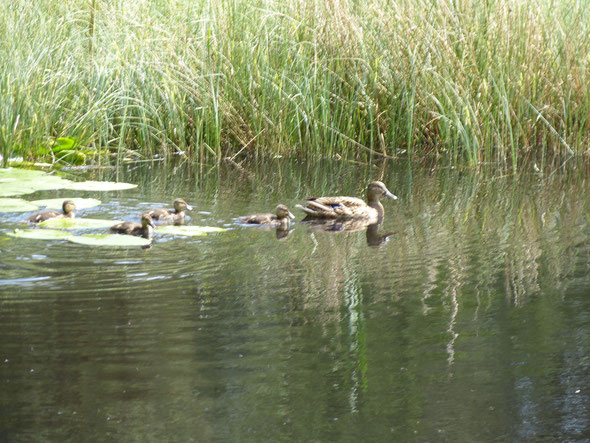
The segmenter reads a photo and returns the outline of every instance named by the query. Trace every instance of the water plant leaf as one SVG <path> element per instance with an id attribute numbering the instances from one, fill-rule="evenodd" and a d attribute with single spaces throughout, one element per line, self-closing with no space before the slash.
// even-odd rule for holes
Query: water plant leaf
<path id="1" fill-rule="evenodd" d="M 0 181 L 0 197 L 5 197 L 22 195 L 31 193 L 36 191 L 33 187 L 24 185 L 16 181 Z"/>
<path id="2" fill-rule="evenodd" d="M 39 206 L 35 204 L 22 199 L 14 198 L 0 198 L 0 212 L 24 212 L 36 210 Z"/>
<path id="3" fill-rule="evenodd" d="M 10 196 L 21 195 L 34 192 L 40 190 L 52 190 L 64 188 L 72 182 L 55 175 L 49 175 L 42 171 L 13 168 L 0 169 L 0 197 L 5 197 Z"/>
<path id="4" fill-rule="evenodd" d="M 41 222 L 40 226 L 45 228 L 60 229 L 88 229 L 107 228 L 121 222 L 122 221 L 116 220 L 97 219 L 85 218 L 54 218 Z"/>
<path id="5" fill-rule="evenodd" d="M 162 234 L 178 235 L 187 236 L 200 236 L 205 235 L 209 233 L 222 232 L 226 229 L 216 227 L 206 226 L 189 226 L 161 225 L 156 228 L 156 232 Z"/>
<path id="6" fill-rule="evenodd" d="M 38 170 L 34 170 L 17 168 L 0 168 L 0 181 L 5 179 L 22 180 L 26 180 L 46 175 L 46 173 L 42 171 Z"/>
<path id="7" fill-rule="evenodd" d="M 71 182 L 67 185 L 67 189 L 73 190 L 84 191 L 112 191 L 130 189 L 138 187 L 136 184 L 125 183 L 121 182 L 93 181 L 86 181 L 84 182 Z"/>
<path id="8" fill-rule="evenodd" d="M 70 137 L 60 137 L 55 140 L 53 145 L 51 149 L 52 149 L 54 153 L 57 153 L 64 150 L 71 150 L 75 147 L 76 143 L 76 138 Z"/>
<path id="9" fill-rule="evenodd" d="M 40 207 L 46 207 L 49 209 L 61 209 L 64 200 L 69 200 L 73 201 L 77 209 L 84 209 L 97 206 L 101 204 L 101 200 L 90 198 L 80 198 L 65 197 L 61 198 L 47 199 L 40 200 L 36 200 L 29 202 Z"/>
<path id="10" fill-rule="evenodd" d="M 17 229 L 12 233 L 8 233 L 6 234 L 13 237 L 22 238 L 40 240 L 60 240 L 69 239 L 72 235 L 70 232 L 58 230 L 50 229 L 25 229 L 23 230 Z"/>
<path id="11" fill-rule="evenodd" d="M 115 234 L 85 234 L 78 236 L 70 236 L 68 240 L 74 243 L 92 246 L 105 246 L 114 247 L 137 246 L 145 246 L 150 245 L 151 240 L 136 236 Z"/>

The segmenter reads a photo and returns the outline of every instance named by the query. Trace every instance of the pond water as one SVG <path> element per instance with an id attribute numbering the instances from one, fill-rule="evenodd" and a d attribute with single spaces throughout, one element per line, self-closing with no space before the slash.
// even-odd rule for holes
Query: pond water
<path id="1" fill-rule="evenodd" d="M 141 211 L 183 197 L 194 206 L 187 224 L 227 227 L 228 231 L 201 237 L 155 236 L 152 249 L 89 247 L 61 241 L 36 241 L 6 237 L 29 213 L 0 215 L 0 440 L 7 441 L 55 440 L 148 441 L 261 440 L 270 441 L 385 441 L 577 440 L 590 436 L 590 265 L 589 186 L 584 173 L 527 174 L 518 177 L 451 169 L 429 170 L 401 163 L 370 167 L 334 162 L 313 166 L 279 162 L 242 169 L 229 165 L 205 171 L 188 165 L 145 165 L 84 173 L 84 179 L 135 182 L 139 188 L 113 192 L 42 191 L 23 197 L 28 200 L 68 196 L 100 198 L 104 204 L 77 212 L 79 217 L 136 220 Z M 387 217 L 376 232 L 322 232 L 305 225 L 295 204 L 312 195 L 362 195 L 368 181 L 380 178 L 400 199 L 383 201 Z M 237 225 L 235 217 L 272 210 L 279 202 L 288 205 L 298 218 L 288 235 Z"/>

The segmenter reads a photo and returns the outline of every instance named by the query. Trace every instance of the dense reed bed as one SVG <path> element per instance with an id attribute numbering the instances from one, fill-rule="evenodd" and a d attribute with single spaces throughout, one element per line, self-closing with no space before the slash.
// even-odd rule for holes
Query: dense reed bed
<path id="1" fill-rule="evenodd" d="M 263 0 L 91 0 L 85 1 L 9 0 L 0 7 L 0 56 L 5 65 L 0 72 L 0 152 L 5 159 L 10 156 L 34 157 L 56 137 L 73 137 L 83 146 L 106 148 L 123 156 L 149 157 L 178 153 L 208 164 L 228 157 L 234 159 L 285 156 L 312 158 L 339 156 L 362 161 L 401 155 L 475 165 L 490 162 L 514 169 L 527 160 L 542 166 L 587 151 L 590 128 L 590 10 L 588 2 L 506 0 L 502 1 L 356 0 L 294 0 L 287 2 Z"/>

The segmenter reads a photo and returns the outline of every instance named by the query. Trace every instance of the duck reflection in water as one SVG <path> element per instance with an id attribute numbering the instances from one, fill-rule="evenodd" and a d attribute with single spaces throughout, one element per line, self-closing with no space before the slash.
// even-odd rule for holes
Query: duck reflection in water
<path id="1" fill-rule="evenodd" d="M 373 246 L 378 247 L 382 245 L 388 241 L 389 237 L 396 233 L 395 232 L 378 233 L 378 227 L 381 225 L 376 223 L 368 226 L 366 232 L 366 238 L 368 246 Z"/>
<path id="2" fill-rule="evenodd" d="M 388 238 L 392 236 L 394 232 L 379 233 L 379 228 L 382 223 L 369 223 L 365 220 L 358 220 L 351 219 L 347 220 L 304 220 L 304 223 L 308 224 L 312 233 L 319 232 L 330 232 L 334 233 L 366 231 L 366 240 L 368 246 L 380 246 L 387 242 Z"/>

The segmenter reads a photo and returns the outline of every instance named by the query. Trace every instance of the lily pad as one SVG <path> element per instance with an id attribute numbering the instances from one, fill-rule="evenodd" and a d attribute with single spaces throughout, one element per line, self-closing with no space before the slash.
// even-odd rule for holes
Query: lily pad
<path id="1" fill-rule="evenodd" d="M 225 231 L 225 229 L 216 227 L 204 226 L 189 226 L 161 225 L 156 228 L 156 232 L 162 234 L 166 234 L 188 236 L 200 236 L 208 234 L 208 233 L 221 232 Z"/>
<path id="2" fill-rule="evenodd" d="M 0 212 L 23 212 L 32 211 L 38 209 L 38 206 L 25 200 L 16 198 L 0 198 Z"/>
<path id="3" fill-rule="evenodd" d="M 61 198 L 51 199 L 37 200 L 30 202 L 36 205 L 46 207 L 50 209 L 61 209 L 63 204 L 64 200 L 69 200 L 73 201 L 77 209 L 83 209 L 93 207 L 102 204 L 100 200 L 89 198 L 80 198 L 65 197 Z M 1 209 L 1 202 L 0 207 Z"/>
<path id="4" fill-rule="evenodd" d="M 7 235 L 14 237 L 31 239 L 40 240 L 61 240 L 68 239 L 73 235 L 70 233 L 65 231 L 49 229 L 26 229 L 24 230 L 16 229 L 14 233 L 8 233 Z"/>
<path id="5" fill-rule="evenodd" d="M 60 229 L 86 229 L 107 228 L 121 222 L 121 221 L 116 220 L 96 219 L 86 218 L 53 218 L 40 223 L 40 226 L 45 228 Z"/>
<path id="6" fill-rule="evenodd" d="M 146 246 L 151 244 L 151 240 L 136 236 L 115 234 L 85 234 L 78 236 L 70 236 L 68 240 L 74 243 L 92 246 L 105 246 L 114 247 L 137 246 Z"/>
<path id="7" fill-rule="evenodd" d="M 51 175 L 47 174 L 42 171 L 13 168 L 0 169 L 0 197 L 20 195 L 31 193 L 40 190 L 52 190 L 65 188 L 68 184 L 73 183 L 68 180 L 55 175 Z"/>
<path id="8" fill-rule="evenodd" d="M 84 182 L 71 182 L 67 185 L 67 189 L 73 190 L 84 191 L 112 191 L 130 189 L 138 187 L 136 184 L 125 183 L 121 182 L 93 181 L 86 181 Z"/>
<path id="9" fill-rule="evenodd" d="M 0 180 L 8 179 L 21 180 L 26 180 L 46 175 L 46 173 L 42 171 L 36 170 L 25 169 L 17 168 L 0 168 Z"/>

